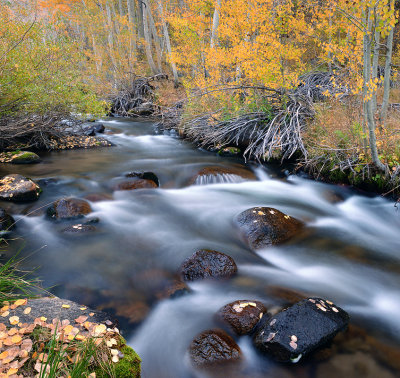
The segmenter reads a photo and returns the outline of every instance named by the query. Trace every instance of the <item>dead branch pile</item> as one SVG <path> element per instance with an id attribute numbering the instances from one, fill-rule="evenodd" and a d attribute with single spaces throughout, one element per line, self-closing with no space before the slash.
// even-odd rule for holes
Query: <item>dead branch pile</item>
<path id="1" fill-rule="evenodd" d="M 243 154 L 245 158 L 255 159 L 260 161 L 274 157 L 274 150 L 279 150 L 282 159 L 288 159 L 295 153 L 300 150 L 303 155 L 307 155 L 301 136 L 301 131 L 305 125 L 306 119 L 313 116 L 313 110 L 305 104 L 296 100 L 292 99 L 287 103 L 285 108 L 276 108 L 269 114 L 259 112 L 242 115 L 227 121 L 214 123 L 213 116 L 208 114 L 199 117 L 185 124 L 185 128 L 188 137 L 197 143 L 206 147 L 218 144 L 222 146 L 225 145 L 235 145 L 245 148 Z"/>
<path id="2" fill-rule="evenodd" d="M 349 88 L 340 84 L 340 79 L 327 72 L 312 72 L 300 77 L 298 87 L 288 92 L 260 86 L 250 86 L 216 87 L 200 90 L 191 97 L 205 96 L 218 91 L 230 91 L 243 94 L 245 98 L 251 90 L 261 93 L 263 99 L 267 100 L 271 107 L 270 112 L 254 112 L 241 115 L 226 121 L 219 121 L 216 115 L 219 111 L 199 115 L 179 125 L 181 113 L 178 109 L 172 108 L 163 113 L 163 128 L 173 128 L 178 126 L 183 129 L 186 137 L 203 147 L 235 145 L 243 149 L 245 158 L 254 159 L 260 161 L 279 156 L 282 160 L 290 158 L 296 153 L 300 153 L 306 158 L 307 152 L 302 139 L 302 132 L 306 126 L 306 121 L 314 116 L 313 102 L 324 100 L 327 93 L 342 98 L 350 94 Z"/>
<path id="3" fill-rule="evenodd" d="M 26 115 L 21 115 L 17 117 L 6 117 L 0 118 L 0 150 L 14 149 L 22 145 L 26 148 L 41 149 L 51 149 L 54 144 L 54 140 L 61 140 L 65 135 L 65 129 L 70 126 L 79 124 L 79 121 L 71 119 L 71 114 L 52 113 L 48 113 L 44 115 L 36 115 L 32 114 Z M 65 120 L 69 120 L 67 123 Z"/>
<path id="4" fill-rule="evenodd" d="M 116 96 L 111 99 L 112 106 L 111 113 L 122 117 L 129 117 L 134 115 L 133 110 L 143 104 L 154 101 L 154 87 L 151 83 L 152 81 L 165 79 L 168 76 L 162 74 L 150 77 L 139 77 L 132 82 L 131 86 L 121 89 Z"/>
<path id="5" fill-rule="evenodd" d="M 334 96 L 340 99 L 342 99 L 350 94 L 350 89 L 347 85 L 339 84 L 344 81 L 332 74 L 325 72 L 312 72 L 304 75 L 299 78 L 300 85 L 292 92 L 296 95 L 307 98 L 313 102 L 317 102 L 325 100 L 327 96 L 325 95 Z"/>

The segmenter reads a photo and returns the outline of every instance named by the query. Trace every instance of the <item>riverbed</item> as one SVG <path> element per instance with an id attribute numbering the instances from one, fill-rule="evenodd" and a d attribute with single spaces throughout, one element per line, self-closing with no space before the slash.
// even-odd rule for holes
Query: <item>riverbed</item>
<path id="1" fill-rule="evenodd" d="M 141 357 L 144 377 L 317 377 L 397 377 L 400 373 L 400 212 L 393 203 L 378 196 L 362 194 L 347 187 L 330 185 L 310 180 L 303 176 L 291 175 L 283 168 L 271 165 L 245 164 L 239 157 L 224 158 L 199 149 L 171 134 L 159 133 L 153 122 L 122 119 L 108 119 L 103 122 L 114 147 L 85 150 L 58 151 L 42 154 L 42 163 L 34 165 L 0 165 L 0 174 L 19 173 L 38 181 L 44 190 L 38 202 L 27 204 L 0 203 L 17 219 L 17 229 L 4 258 L 19 252 L 20 256 L 29 256 L 24 262 L 24 269 L 34 269 L 48 290 L 58 296 L 107 311 L 118 318 L 124 336 Z M 244 356 L 242 364 L 200 371 L 191 366 L 187 353 L 190 342 L 201 331 L 218 327 L 215 315 L 219 308 L 235 300 L 260 300 L 273 313 L 295 301 L 308 296 L 317 296 L 330 300 L 348 312 L 351 318 L 350 330 L 329 348 L 295 364 L 280 365 L 255 351 L 249 337 L 236 338 Z M 255 205 L 272 207 L 306 222 L 306 229 L 287 243 L 255 252 L 244 244 L 233 224 L 234 216 Z M 164 290 L 178 279 L 180 264 L 197 250 L 202 248 L 216 250 L 230 255 L 238 264 L 238 274 L 230 280 L 189 283 L 189 288 L 171 297 Z M 53 201 L 66 196 L 91 199 L 93 211 L 89 218 L 98 218 L 97 232 L 86 235 L 69 235 L 62 232 L 70 222 L 55 222 L 47 218 L 44 211 Z M 158 176 L 161 188 L 113 192 L 113 182 L 130 171 L 151 171 Z M 197 173 L 207 167 L 219 167 L 233 171 L 245 169 L 254 173 L 258 180 L 245 180 L 233 174 L 195 179 Z"/>

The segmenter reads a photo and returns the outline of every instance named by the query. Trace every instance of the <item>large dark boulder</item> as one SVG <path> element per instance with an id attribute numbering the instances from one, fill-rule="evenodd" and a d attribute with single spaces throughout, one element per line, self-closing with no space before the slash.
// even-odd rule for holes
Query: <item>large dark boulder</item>
<path id="1" fill-rule="evenodd" d="M 229 278 L 237 272 L 237 267 L 235 261 L 229 256 L 223 253 L 211 250 L 199 250 L 184 261 L 181 267 L 181 274 L 184 281 L 190 281 L 208 278 Z"/>
<path id="2" fill-rule="evenodd" d="M 332 340 L 337 333 L 346 329 L 350 318 L 346 312 L 329 301 L 318 298 L 308 298 L 280 312 L 271 318 L 265 320 L 263 325 L 259 327 L 255 334 L 254 341 L 257 348 L 264 352 L 269 354 L 278 361 L 283 362 L 288 362 L 310 353 L 319 347 L 323 346 Z"/>
<path id="3" fill-rule="evenodd" d="M 239 347 L 231 337 L 223 331 L 218 329 L 205 331 L 198 335 L 192 342 L 189 348 L 189 353 L 193 364 L 199 367 L 205 367 L 216 364 L 225 363 L 231 361 L 238 361 L 241 357 L 241 352 Z"/>
<path id="4" fill-rule="evenodd" d="M 160 184 L 158 177 L 152 172 L 130 172 L 125 175 L 125 177 L 132 178 L 136 178 L 144 180 L 148 180 L 153 181 L 159 188 Z"/>
<path id="5" fill-rule="evenodd" d="M 84 135 L 91 136 L 95 136 L 97 132 L 98 133 L 104 133 L 105 129 L 104 125 L 102 123 L 98 122 L 93 122 L 91 123 L 82 125 L 82 132 Z"/>
<path id="6" fill-rule="evenodd" d="M 239 335 L 249 334 L 263 317 L 267 310 L 261 302 L 248 300 L 239 300 L 228 304 L 223 307 L 218 311 L 217 316 L 218 320 L 225 323 Z"/>
<path id="7" fill-rule="evenodd" d="M 40 186 L 33 182 L 33 181 L 18 174 L 11 174 L 4 177 L 0 180 L 0 200 L 4 200 L 16 202 L 26 202 L 33 201 L 37 200 L 40 195 L 41 191 Z"/>
<path id="8" fill-rule="evenodd" d="M 273 208 L 265 207 L 256 207 L 247 210 L 241 213 L 236 217 L 234 222 L 239 229 L 244 240 L 253 249 L 258 249 L 273 245 L 279 244 L 286 241 L 298 233 L 305 226 L 302 222 Z"/>
<path id="9" fill-rule="evenodd" d="M 15 227 L 15 221 L 13 217 L 7 213 L 4 209 L 0 208 L 0 233 L 9 231 L 13 228 Z"/>
<path id="10" fill-rule="evenodd" d="M 63 219 L 73 219 L 82 217 L 92 212 L 90 204 L 86 201 L 81 199 L 73 198 L 63 198 L 53 203 L 47 210 L 47 215 L 52 218 L 60 220 Z"/>

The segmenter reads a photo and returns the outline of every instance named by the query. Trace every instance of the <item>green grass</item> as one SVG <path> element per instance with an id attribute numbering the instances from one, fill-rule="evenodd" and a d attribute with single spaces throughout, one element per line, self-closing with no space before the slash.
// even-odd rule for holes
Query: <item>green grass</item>
<path id="1" fill-rule="evenodd" d="M 34 297 L 39 287 L 39 280 L 31 277 L 31 272 L 25 272 L 19 269 L 22 259 L 18 258 L 18 254 L 17 254 L 5 263 L 0 265 L 0 304 L 6 301 L 14 301 L 21 298 L 29 298 Z M 0 237 L 0 243 L 3 241 Z"/>
<path id="2" fill-rule="evenodd" d="M 46 345 L 43 351 L 44 355 L 48 355 L 46 360 L 42 362 L 38 378 L 54 378 L 64 376 L 75 378 L 81 378 L 88 377 L 93 370 L 98 368 L 105 372 L 109 378 L 115 377 L 110 361 L 101 358 L 99 348 L 95 343 L 94 339 L 88 339 L 85 341 L 74 341 L 67 345 L 57 338 L 57 327 L 51 338 Z M 72 353 L 74 358 L 69 357 Z"/>

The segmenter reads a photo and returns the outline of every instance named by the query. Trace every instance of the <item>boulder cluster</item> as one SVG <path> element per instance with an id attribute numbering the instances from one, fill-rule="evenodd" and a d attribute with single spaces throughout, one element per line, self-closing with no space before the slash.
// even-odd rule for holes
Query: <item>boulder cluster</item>
<path id="1" fill-rule="evenodd" d="M 208 329 L 202 332 L 194 338 L 189 347 L 189 353 L 192 363 L 197 367 L 208 367 L 220 363 L 240 361 L 242 353 L 235 339 L 244 335 L 250 335 L 253 341 L 253 345 L 259 350 L 279 362 L 297 362 L 300 358 L 329 343 L 337 333 L 346 329 L 349 321 L 349 316 L 345 311 L 330 301 L 319 298 L 307 298 L 281 310 L 280 312 L 272 314 L 262 302 L 254 299 L 237 300 L 227 304 L 220 308 L 215 315 L 216 322 L 220 324 L 220 328 Z M 221 252 L 210 250 L 199 250 L 183 262 L 180 269 L 182 281 L 191 281 L 205 279 L 229 279 L 237 273 L 237 266 L 233 258 Z"/>
<path id="2" fill-rule="evenodd" d="M 241 299 L 225 304 L 215 313 L 215 321 L 221 326 L 218 328 L 206 329 L 194 338 L 188 350 L 192 364 L 200 369 L 228 362 L 233 363 L 241 360 L 242 353 L 236 339 L 248 334 L 252 339 L 254 347 L 262 353 L 279 362 L 297 362 L 301 358 L 326 345 L 340 332 L 347 328 L 349 320 L 348 314 L 332 302 L 321 298 L 310 297 L 300 300 L 276 313 L 275 309 L 269 309 L 258 299 Z M 303 222 L 276 209 L 267 207 L 256 207 L 244 211 L 235 217 L 234 222 L 243 240 L 251 249 L 255 250 L 286 242 L 299 233 L 305 226 Z M 238 268 L 232 257 L 221 252 L 203 249 L 196 252 L 182 263 L 180 269 L 181 279 L 185 282 L 203 279 L 226 280 L 237 274 Z"/>

